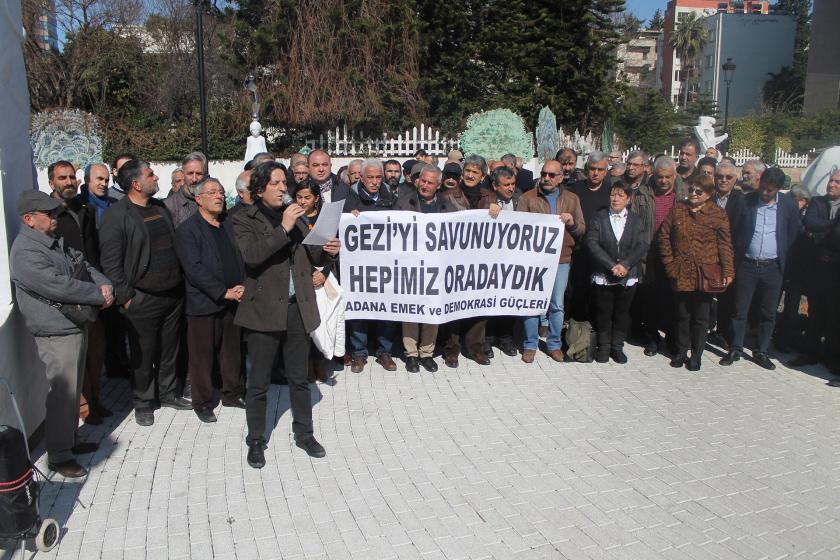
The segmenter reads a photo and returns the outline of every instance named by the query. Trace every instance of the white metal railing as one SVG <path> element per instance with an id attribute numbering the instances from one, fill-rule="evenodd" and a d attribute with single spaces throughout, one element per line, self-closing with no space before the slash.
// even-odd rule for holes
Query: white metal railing
<path id="1" fill-rule="evenodd" d="M 812 149 L 805 154 L 798 154 L 786 152 L 780 148 L 776 148 L 774 164 L 779 167 L 784 168 L 800 168 L 807 167 L 812 159 L 815 155 L 817 149 Z M 745 162 L 755 159 L 761 159 L 761 156 L 754 153 L 747 148 L 743 148 L 734 152 L 728 152 L 723 154 L 734 159 L 737 166 L 742 166 Z M 672 144 L 670 150 L 663 151 L 661 155 L 669 155 L 676 160 L 678 156 L 679 152 Z M 629 152 L 642 149 L 635 145 L 630 148 L 622 152 L 622 161 L 626 162 Z"/>
<path id="2" fill-rule="evenodd" d="M 370 155 L 383 157 L 402 156 L 411 156 L 417 151 L 421 149 L 432 155 L 446 155 L 450 150 L 459 148 L 459 142 L 457 138 L 442 137 L 440 131 L 421 123 L 420 127 L 409 129 L 395 138 L 383 133 L 380 139 L 363 136 L 345 126 L 336 128 L 327 132 L 326 138 L 322 133 L 317 140 L 313 139 L 305 143 L 312 149 L 319 147 L 326 149 L 331 155 L 344 156 Z"/>

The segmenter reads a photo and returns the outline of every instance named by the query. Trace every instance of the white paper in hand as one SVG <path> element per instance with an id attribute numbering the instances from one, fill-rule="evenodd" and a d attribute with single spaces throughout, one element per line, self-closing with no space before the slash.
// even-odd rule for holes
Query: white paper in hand
<path id="1" fill-rule="evenodd" d="M 341 216 L 344 205 L 344 201 L 337 201 L 324 204 L 313 228 L 303 241 L 304 244 L 321 246 L 331 239 L 336 237 Z"/>

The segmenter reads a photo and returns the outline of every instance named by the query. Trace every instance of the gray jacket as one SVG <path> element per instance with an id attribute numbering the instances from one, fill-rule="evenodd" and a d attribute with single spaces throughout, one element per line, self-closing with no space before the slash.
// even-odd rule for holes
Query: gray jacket
<path id="1" fill-rule="evenodd" d="M 45 298 L 61 303 L 86 304 L 100 307 L 104 302 L 99 286 L 112 284 L 106 277 L 85 261 L 82 253 L 64 245 L 63 239 L 52 237 L 23 225 L 11 248 L 10 257 L 11 278 L 16 287 L 16 296 L 19 308 L 25 319 L 26 325 L 34 336 L 60 336 L 80 333 L 80 329 L 57 309 L 29 295 L 21 287 Z M 84 282 L 74 278 L 74 272 L 83 266 L 87 268 L 94 283 Z"/>
<path id="2" fill-rule="evenodd" d="M 184 194 L 183 188 L 162 201 L 170 213 L 174 227 L 177 229 L 181 224 L 197 212 L 197 204 L 194 199 L 187 198 Z"/>

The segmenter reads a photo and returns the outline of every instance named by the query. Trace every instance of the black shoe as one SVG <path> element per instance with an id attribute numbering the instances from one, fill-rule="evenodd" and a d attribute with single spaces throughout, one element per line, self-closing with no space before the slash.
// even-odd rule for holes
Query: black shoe
<path id="1" fill-rule="evenodd" d="M 217 418 L 212 408 L 207 407 L 205 408 L 195 409 L 195 413 L 200 420 L 205 423 L 213 423 L 217 421 Z"/>
<path id="2" fill-rule="evenodd" d="M 828 386 L 833 387 L 840 387 L 840 379 L 833 379 L 827 382 L 827 384 Z"/>
<path id="3" fill-rule="evenodd" d="M 433 373 L 438 371 L 438 367 L 436 363 L 432 357 L 425 357 L 420 359 L 420 364 L 429 372 Z"/>
<path id="4" fill-rule="evenodd" d="M 766 353 L 755 352 L 752 357 L 752 361 L 761 367 L 768 370 L 775 370 L 776 366 L 767 355 Z"/>
<path id="5" fill-rule="evenodd" d="M 684 366 L 687 361 L 687 354 L 683 352 L 677 353 L 675 357 L 670 361 L 670 366 L 674 368 L 680 368 Z"/>
<path id="6" fill-rule="evenodd" d="M 701 368 L 701 358 L 692 356 L 688 361 L 686 365 L 686 369 L 693 372 L 699 371 Z"/>
<path id="7" fill-rule="evenodd" d="M 610 356 L 615 362 L 619 364 L 623 364 L 627 363 L 628 359 L 627 357 L 621 348 L 613 348 L 610 352 Z"/>
<path id="8" fill-rule="evenodd" d="M 223 407 L 229 407 L 233 408 L 246 409 L 246 402 L 243 397 L 239 397 L 231 401 L 223 401 L 222 404 Z"/>
<path id="9" fill-rule="evenodd" d="M 596 352 L 595 357 L 595 361 L 599 363 L 608 363 L 610 355 L 609 347 L 599 347 Z"/>
<path id="10" fill-rule="evenodd" d="M 185 384 L 182 393 L 182 398 L 191 401 L 191 386 L 190 381 L 188 376 L 185 382 Z"/>
<path id="11" fill-rule="evenodd" d="M 295 441 L 296 445 L 305 451 L 309 456 L 317 458 L 323 458 L 326 454 L 324 447 L 316 440 L 314 436 L 309 436 Z"/>
<path id="12" fill-rule="evenodd" d="M 174 398 L 163 400 L 162 399 L 160 403 L 161 407 L 169 408 L 177 410 L 193 410 L 192 402 L 182 397 L 174 397 Z"/>
<path id="13" fill-rule="evenodd" d="M 419 357 L 406 357 L 405 364 L 406 362 L 406 370 L 410 373 L 419 373 Z"/>
<path id="14" fill-rule="evenodd" d="M 741 359 L 741 351 L 737 350 L 730 350 L 728 354 L 722 358 L 719 362 L 720 365 L 726 366 L 730 366 L 735 362 Z"/>
<path id="15" fill-rule="evenodd" d="M 490 348 L 486 348 L 485 353 L 488 359 L 492 359 L 495 356 L 494 351 L 492 347 L 488 347 Z"/>
<path id="16" fill-rule="evenodd" d="M 99 444 L 92 442 L 80 442 L 73 446 L 71 450 L 74 455 L 81 455 L 93 453 L 99 449 Z"/>
<path id="17" fill-rule="evenodd" d="M 135 422 L 140 426 L 148 427 L 154 425 L 154 415 L 151 409 L 135 409 Z"/>
<path id="18" fill-rule="evenodd" d="M 499 348 L 501 352 L 508 356 L 513 357 L 517 355 L 517 350 L 515 346 L 509 342 L 505 341 L 500 343 Z"/>
<path id="19" fill-rule="evenodd" d="M 263 441 L 254 441 L 248 444 L 247 462 L 252 468 L 259 469 L 263 468 L 266 463 L 263 448 L 264 450 Z"/>
<path id="20" fill-rule="evenodd" d="M 658 351 L 658 343 L 655 339 L 645 344 L 644 351 L 645 356 L 651 357 L 657 355 Z"/>
<path id="21" fill-rule="evenodd" d="M 48 468 L 66 478 L 79 478 L 87 475 L 88 471 L 73 459 L 72 459 L 58 463 L 48 463 Z"/>

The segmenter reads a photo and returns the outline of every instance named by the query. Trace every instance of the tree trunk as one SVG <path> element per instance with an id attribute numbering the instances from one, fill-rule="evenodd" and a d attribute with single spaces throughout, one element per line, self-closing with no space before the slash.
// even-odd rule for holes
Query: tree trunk
<path id="1" fill-rule="evenodd" d="M 687 60 L 684 67 L 684 110 L 688 109 L 687 108 L 688 98 L 688 93 L 690 82 L 690 64 Z"/>

